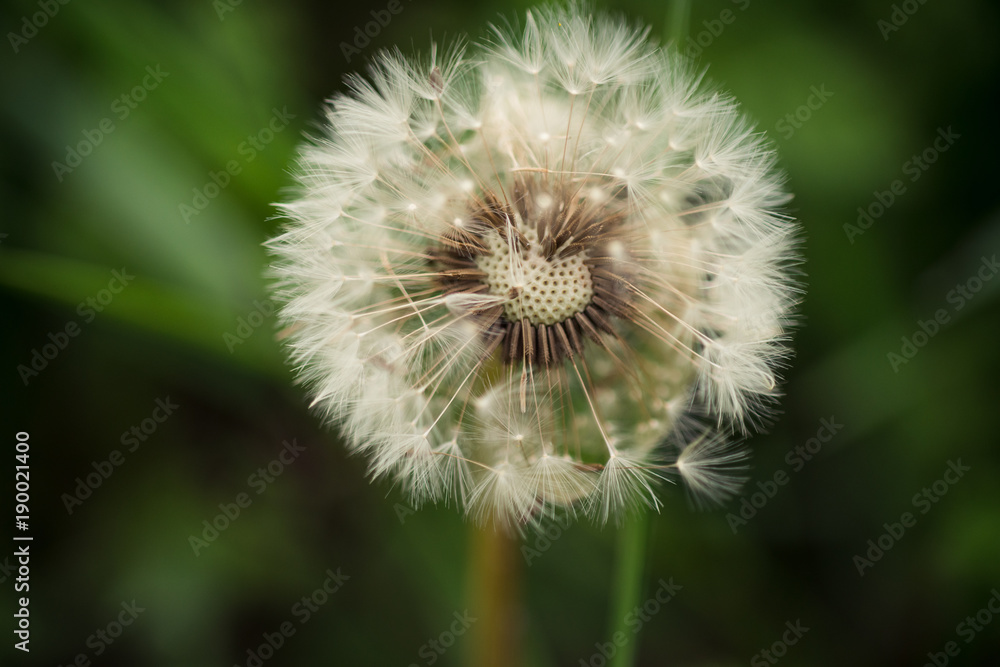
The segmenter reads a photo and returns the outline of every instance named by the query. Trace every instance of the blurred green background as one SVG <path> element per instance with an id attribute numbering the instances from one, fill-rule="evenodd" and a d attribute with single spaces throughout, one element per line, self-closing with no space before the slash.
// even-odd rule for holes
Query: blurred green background
<path id="1" fill-rule="evenodd" d="M 402 10 L 366 44 L 351 44 L 386 1 L 257 3 L 228 0 L 165 3 L 47 0 L 5 4 L 0 133 L 3 161 L 0 271 L 4 498 L 10 499 L 15 432 L 31 434 L 31 654 L 13 650 L 14 574 L 9 546 L 0 550 L 0 597 L 4 605 L 2 664 L 70 665 L 80 655 L 98 665 L 255 665 L 250 655 L 286 622 L 295 631 L 263 665 L 467 665 L 467 636 L 441 655 L 429 647 L 468 606 L 468 527 L 452 507 L 409 512 L 389 485 L 367 483 L 363 461 L 346 458 L 335 433 L 323 430 L 285 366 L 265 297 L 263 243 L 277 228 L 272 203 L 282 198 L 296 144 L 319 125 L 322 101 L 380 47 L 423 48 L 433 39 L 480 34 L 499 14 L 520 14 L 530 3 L 402 0 Z M 997 107 L 1000 10 L 987 0 L 710 1 L 693 3 L 689 50 L 775 141 L 804 230 L 808 286 L 781 418 L 771 432 L 753 438 L 753 476 L 744 495 L 719 512 L 696 513 L 676 486 L 664 489 L 665 508 L 654 519 L 645 598 L 670 577 L 684 588 L 640 630 L 639 665 L 764 665 L 778 660 L 795 665 L 899 665 L 1000 663 L 1000 610 L 999 281 L 990 261 L 1000 250 Z M 601 665 L 595 644 L 606 642 L 614 530 L 578 523 L 545 540 L 527 538 L 520 626 L 529 665 Z M 656 37 L 668 35 L 666 3 L 638 0 L 597 4 L 651 25 Z M 301 602 L 339 570 L 350 579 L 306 616 Z M 204 525 L 242 498 L 250 503 L 210 542 Z M 820 434 L 823 418 L 843 426 L 807 460 L 793 452 Z M 101 483 L 81 503 L 67 500 L 88 477 Z M 796 622 L 809 629 L 792 646 L 776 644 Z M 285 441 L 305 449 L 278 465 Z M 939 482 L 959 459 L 968 472 Z"/>

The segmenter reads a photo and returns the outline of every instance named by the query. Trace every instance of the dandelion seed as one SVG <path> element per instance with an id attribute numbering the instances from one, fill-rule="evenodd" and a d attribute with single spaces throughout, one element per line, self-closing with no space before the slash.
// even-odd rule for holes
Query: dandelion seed
<path id="1" fill-rule="evenodd" d="M 392 478 L 415 502 L 453 501 L 478 520 L 515 528 L 560 511 L 585 511 L 602 523 L 634 508 L 659 508 L 658 485 L 673 468 L 699 502 L 721 500 L 739 490 L 741 455 L 730 441 L 765 422 L 779 390 L 777 372 L 788 355 L 786 331 L 800 292 L 794 279 L 797 225 L 779 210 L 787 200 L 771 149 L 724 94 L 700 91 L 701 78 L 678 57 L 649 43 L 646 30 L 569 5 L 533 10 L 519 26 L 494 27 L 489 41 L 410 60 L 394 50 L 377 56 L 368 79 L 350 78 L 350 92 L 332 99 L 325 136 L 302 149 L 296 197 L 282 206 L 287 228 L 268 245 L 291 358 L 320 411 L 343 430 L 349 449 L 368 457 L 372 476 Z M 664 464 L 667 439 L 681 446 L 675 462 Z"/>

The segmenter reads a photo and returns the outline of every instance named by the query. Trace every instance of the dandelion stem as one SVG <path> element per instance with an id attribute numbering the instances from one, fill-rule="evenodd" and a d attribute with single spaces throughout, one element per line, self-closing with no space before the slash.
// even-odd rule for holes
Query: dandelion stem
<path id="1" fill-rule="evenodd" d="M 674 48 L 680 49 L 683 40 L 687 37 L 689 28 L 691 9 L 691 4 L 690 0 L 673 0 L 670 4 L 668 19 L 667 33 L 669 42 L 673 44 Z"/>
<path id="2" fill-rule="evenodd" d="M 641 604 L 650 522 L 650 512 L 643 512 L 637 516 L 631 517 L 618 531 L 616 560 L 612 584 L 612 611 L 609 626 L 608 639 L 619 646 L 608 667 L 633 667 L 637 653 L 638 639 L 633 627 L 626 624 L 626 617 L 630 615 L 633 609 Z"/>
<path id="3" fill-rule="evenodd" d="M 468 612 L 478 620 L 472 628 L 470 664 L 479 667 L 505 667 L 522 664 L 521 646 L 518 619 L 520 607 L 520 553 L 518 549 L 519 541 L 492 526 L 481 527 L 470 524 L 470 598 L 472 607 Z"/>

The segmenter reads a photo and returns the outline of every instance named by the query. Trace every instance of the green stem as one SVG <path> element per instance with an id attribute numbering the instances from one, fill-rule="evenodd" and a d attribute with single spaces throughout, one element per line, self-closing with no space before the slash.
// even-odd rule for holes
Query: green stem
<path id="1" fill-rule="evenodd" d="M 495 526 L 480 527 L 470 524 L 471 594 L 471 613 L 478 619 L 471 632 L 470 659 L 467 663 L 480 667 L 506 667 L 523 664 L 520 630 L 518 620 L 521 613 L 521 594 L 522 560 L 519 549 L 520 541 L 503 533 Z"/>
<path id="2" fill-rule="evenodd" d="M 609 626 L 609 639 L 620 647 L 609 663 L 609 667 L 630 667 L 634 664 L 637 651 L 638 637 L 634 635 L 634 630 L 625 623 L 626 617 L 640 604 L 643 588 L 650 524 L 650 512 L 646 511 L 626 522 L 618 531 L 617 550 L 612 592 L 612 613 Z M 625 638 L 624 643 L 615 638 L 615 633 L 622 633 Z"/>
<path id="3" fill-rule="evenodd" d="M 689 27 L 691 10 L 691 4 L 690 0 L 674 0 L 670 4 L 668 15 L 667 35 L 669 40 L 675 48 L 680 49 L 681 44 L 687 35 Z"/>

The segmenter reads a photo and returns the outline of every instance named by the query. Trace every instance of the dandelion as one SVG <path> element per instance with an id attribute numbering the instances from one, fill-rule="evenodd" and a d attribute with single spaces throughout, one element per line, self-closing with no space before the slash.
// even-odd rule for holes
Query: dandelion
<path id="1" fill-rule="evenodd" d="M 288 224 L 269 245 L 290 355 L 317 408 L 342 430 L 350 450 L 368 457 L 372 477 L 391 479 L 415 502 L 454 502 L 481 522 L 517 527 L 559 511 L 586 512 L 602 523 L 633 508 L 659 508 L 659 482 L 681 477 L 697 502 L 722 501 L 737 490 L 744 458 L 735 441 L 766 423 L 779 389 L 777 373 L 788 354 L 786 330 L 799 293 L 794 275 L 797 225 L 780 211 L 787 200 L 771 149 L 725 94 L 710 90 L 681 58 L 650 43 L 645 30 L 568 5 L 527 12 L 523 24 L 494 27 L 487 40 L 410 59 L 395 51 L 379 54 L 366 77 L 349 77 L 349 91 L 330 100 L 325 133 L 302 148 L 296 198 L 281 206 Z"/>

